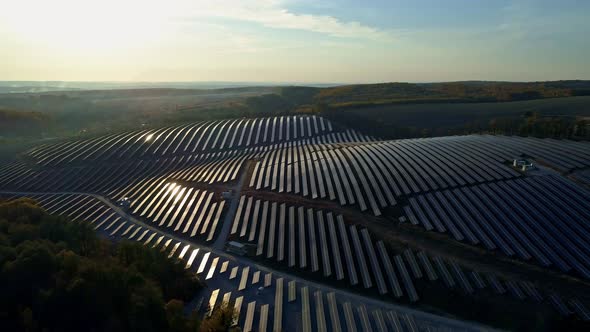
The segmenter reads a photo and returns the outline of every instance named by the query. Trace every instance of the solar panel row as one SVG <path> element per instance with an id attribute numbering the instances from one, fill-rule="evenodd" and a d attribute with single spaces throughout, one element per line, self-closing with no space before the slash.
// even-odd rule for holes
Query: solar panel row
<path id="1" fill-rule="evenodd" d="M 434 219 L 442 220 L 448 230 L 458 225 L 456 239 L 468 239 L 471 244 L 481 243 L 489 250 L 499 249 L 508 256 L 517 256 L 525 261 L 534 258 L 542 266 L 554 266 L 564 272 L 574 271 L 587 278 L 590 276 L 590 227 L 586 221 L 590 219 L 590 204 L 586 198 L 590 197 L 590 193 L 581 188 L 576 188 L 555 175 L 545 175 L 512 180 L 436 192 L 430 199 L 420 199 L 425 195 L 417 196 L 422 204 L 412 204 L 405 209 L 410 220 L 414 219 L 428 230 Z M 427 209 L 433 213 L 423 213 Z"/>
<path id="2" fill-rule="evenodd" d="M 120 158 L 130 159 L 135 157 L 172 155 L 181 153 L 241 148 L 259 145 L 265 145 L 283 141 L 290 141 L 313 137 L 321 137 L 335 132 L 329 120 L 317 116 L 298 115 L 269 118 L 240 119 L 205 121 L 183 125 L 114 134 L 88 139 L 78 140 L 40 146 L 29 151 L 29 155 L 37 160 L 41 164 L 45 165 L 76 161 L 105 160 Z"/>

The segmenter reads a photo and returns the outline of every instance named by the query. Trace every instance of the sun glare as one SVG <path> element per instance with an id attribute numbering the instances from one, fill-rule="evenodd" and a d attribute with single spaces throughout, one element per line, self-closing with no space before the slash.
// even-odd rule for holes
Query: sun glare
<path id="1" fill-rule="evenodd" d="M 120 0 L 83 1 L 71 0 L 36 1 L 32 0 L 18 0 L 4 5 L 0 17 L 4 25 L 20 37 L 38 44 L 44 44 L 52 48 L 73 51 L 96 51 L 109 52 L 136 47 L 157 39 L 162 30 L 162 23 L 166 18 L 156 1 Z"/>

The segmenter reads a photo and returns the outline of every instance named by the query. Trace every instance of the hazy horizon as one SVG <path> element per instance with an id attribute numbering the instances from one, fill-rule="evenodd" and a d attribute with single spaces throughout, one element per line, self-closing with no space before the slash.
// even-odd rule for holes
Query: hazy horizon
<path id="1" fill-rule="evenodd" d="M 479 79 L 455 80 L 410 81 L 412 80 L 402 81 L 391 80 L 387 81 L 369 81 L 365 82 L 359 81 L 337 82 L 319 81 L 250 81 L 246 80 L 242 81 L 206 80 L 164 80 L 160 81 L 156 80 L 88 80 L 62 80 L 58 79 L 48 80 L 0 80 L 0 84 L 15 83 L 66 83 L 93 84 L 98 83 L 111 84 L 225 84 L 280 85 L 292 84 L 297 85 L 348 85 L 365 84 L 369 85 L 374 84 L 404 83 L 419 84 L 453 83 L 458 82 L 487 82 L 510 83 L 523 83 L 546 82 L 569 81 L 590 81 L 590 78 L 560 78 L 556 79 L 522 80 L 497 80 Z"/>
<path id="2" fill-rule="evenodd" d="M 590 78 L 590 49 L 585 36 L 590 24 L 586 17 L 590 3 L 577 0 L 554 1 L 504 0 L 491 2 L 462 0 L 376 1 L 369 3 L 357 0 L 325 1 L 298 0 L 208 1 L 171 0 L 165 3 L 153 0 L 107 0 L 98 2 L 22 0 L 5 4 L 0 15 L 0 79 L 12 81 L 77 81 L 138 82 L 223 82 L 318 84 L 338 84 L 392 82 L 439 82 L 481 80 L 494 81 L 536 81 Z"/>
<path id="3" fill-rule="evenodd" d="M 136 81 L 65 81 L 54 80 L 50 81 L 0 81 L 0 94 L 5 93 L 39 93 L 65 91 L 113 90 L 138 89 L 188 89 L 201 90 L 220 89 L 243 88 L 255 88 L 293 86 L 324 88 L 339 86 L 366 84 L 379 84 L 398 83 L 421 84 L 480 82 L 507 83 L 535 83 L 527 81 L 488 81 L 484 80 L 424 82 L 367 82 L 363 83 L 349 82 L 252 82 L 244 81 L 240 82 L 220 81 Z M 569 79 L 564 81 L 587 81 L 585 80 Z M 547 81 L 537 81 L 540 82 L 549 82 Z"/>

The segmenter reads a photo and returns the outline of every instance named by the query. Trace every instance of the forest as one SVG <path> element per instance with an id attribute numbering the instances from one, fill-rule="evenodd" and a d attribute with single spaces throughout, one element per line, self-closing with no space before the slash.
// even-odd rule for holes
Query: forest
<path id="1" fill-rule="evenodd" d="M 137 243 L 123 242 L 116 244 L 98 237 L 94 230 L 86 224 L 70 221 L 62 217 L 49 215 L 31 199 L 19 199 L 8 202 L 0 202 L 0 294 L 0 328 L 4 331 L 196 331 L 200 325 L 195 313 L 185 313 L 185 305 L 204 284 L 193 274 L 186 271 L 181 263 L 168 259 L 165 254 Z"/>
<path id="2" fill-rule="evenodd" d="M 347 85 L 324 88 L 294 87 L 284 87 L 279 90 L 279 94 L 288 100 L 298 105 L 323 103 L 336 107 L 350 107 L 391 104 L 439 103 L 444 102 L 455 103 L 478 102 L 502 102 L 590 95 L 590 81 L 567 81 L 533 82 L 522 83 L 518 82 L 501 82 L 467 81 L 465 82 L 424 83 L 388 83 Z"/>
<path id="3" fill-rule="evenodd" d="M 348 85 L 329 87 L 282 86 L 203 90 L 195 89 L 144 89 L 122 90 L 59 91 L 53 92 L 0 94 L 0 141 L 10 142 L 24 138 L 30 139 L 85 136 L 149 127 L 155 127 L 207 120 L 307 113 L 321 114 L 335 121 L 359 130 L 369 129 L 383 138 L 404 138 L 479 133 L 487 133 L 580 139 L 588 139 L 587 118 L 590 114 L 590 81 L 561 81 L 521 83 L 472 81 L 440 83 L 389 83 Z"/>

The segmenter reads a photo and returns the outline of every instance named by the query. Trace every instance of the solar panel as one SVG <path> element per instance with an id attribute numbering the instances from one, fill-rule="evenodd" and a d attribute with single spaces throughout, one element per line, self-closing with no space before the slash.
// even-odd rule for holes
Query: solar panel
<path id="1" fill-rule="evenodd" d="M 482 289 L 486 287 L 486 285 L 482 278 L 481 277 L 478 272 L 474 271 L 473 271 L 469 273 L 474 283 L 477 288 Z"/>
<path id="2" fill-rule="evenodd" d="M 553 293 L 549 295 L 549 300 L 550 302 L 562 316 L 568 316 L 572 314 L 571 310 L 569 309 L 558 295 L 554 293 Z"/>
<path id="3" fill-rule="evenodd" d="M 328 305 L 331 324 L 331 331 L 338 332 L 342 331 L 338 309 L 335 294 L 334 292 L 329 292 L 327 295 Z"/>
<path id="4" fill-rule="evenodd" d="M 367 332 L 371 332 L 373 331 L 368 315 L 367 310 L 365 305 L 361 304 L 357 308 L 362 328 L 363 331 Z"/>
<path id="5" fill-rule="evenodd" d="M 329 234 L 332 251 L 332 256 L 334 260 L 335 269 L 336 275 L 337 280 L 342 280 L 344 277 L 344 273 L 341 260 L 340 253 L 339 241 L 337 237 L 336 226 L 335 228 L 334 220 L 332 212 L 328 212 L 326 216 L 327 220 Z"/>
<path id="6" fill-rule="evenodd" d="M 415 279 L 416 278 L 422 278 L 422 272 L 419 266 L 412 250 L 408 249 L 405 249 L 403 253 L 404 257 L 410 266 L 410 268 Z"/>
<path id="7" fill-rule="evenodd" d="M 279 221 L 278 219 L 279 224 L 278 237 L 277 261 L 283 261 L 284 259 L 285 243 L 286 211 L 286 206 L 284 203 L 280 205 L 279 216 Z"/>
<path id="8" fill-rule="evenodd" d="M 301 313 L 302 321 L 301 325 L 302 331 L 309 332 L 313 331 L 312 330 L 311 323 L 311 313 L 309 299 L 309 290 L 308 286 L 305 286 L 301 288 L 301 299 L 302 311 Z"/>
<path id="9" fill-rule="evenodd" d="M 346 229 L 342 215 L 337 216 L 338 223 L 338 227 L 341 241 L 342 241 L 348 274 L 349 279 L 351 285 L 355 285 L 358 283 L 358 279 L 352 253 L 350 246 Z"/>
<path id="10" fill-rule="evenodd" d="M 454 274 L 457 278 L 461 287 L 466 293 L 471 294 L 472 294 L 474 290 L 466 276 L 461 268 L 455 261 L 451 261 L 450 264 L 454 273 Z"/>
<path id="11" fill-rule="evenodd" d="M 355 332 L 357 331 L 357 327 L 355 322 L 354 315 L 350 302 L 346 302 L 342 305 L 345 318 L 346 325 L 349 332 Z"/>
<path id="12" fill-rule="evenodd" d="M 394 256 L 394 261 L 398 271 L 400 272 L 401 278 L 409 298 L 410 302 L 415 302 L 419 300 L 419 296 L 418 296 L 415 288 L 411 278 L 406 268 L 402 258 L 400 255 Z"/>
<path id="13" fill-rule="evenodd" d="M 417 256 L 419 261 L 426 272 L 426 274 L 429 280 L 432 281 L 438 280 L 438 276 L 433 268 L 429 259 L 425 252 L 421 251 L 422 252 L 418 252 Z"/>
<path id="14" fill-rule="evenodd" d="M 326 332 L 327 330 L 323 300 L 322 292 L 318 290 L 314 292 L 314 298 L 316 313 L 316 330 L 318 331 L 322 331 Z"/>
<path id="15" fill-rule="evenodd" d="M 363 282 L 364 288 L 368 288 L 372 287 L 372 283 L 369 274 L 365 259 L 364 253 L 361 245 L 357 230 L 355 225 L 350 225 L 349 230 L 350 228 L 350 234 L 355 251 L 355 255 L 361 271 L 361 275 Z"/>
<path id="16" fill-rule="evenodd" d="M 395 311 L 389 311 L 385 314 L 389 322 L 392 329 L 392 331 L 398 332 L 402 332 L 403 330 L 401 323 L 397 314 Z"/>
<path id="17" fill-rule="evenodd" d="M 376 281 L 379 293 L 382 295 L 387 293 L 387 289 L 379 263 L 376 256 L 370 236 L 367 229 L 365 228 L 361 230 L 361 234 L 370 263 L 372 267 L 372 271 Z"/>
<path id="18" fill-rule="evenodd" d="M 322 264 L 325 278 L 331 275 L 330 254 L 328 250 L 328 242 L 326 236 L 324 221 L 323 212 L 321 211 L 317 211 L 317 222 L 319 237 L 322 260 Z"/>
<path id="19" fill-rule="evenodd" d="M 268 205 L 269 201 L 264 201 L 262 211 L 262 217 L 260 223 L 261 223 L 260 227 L 260 231 L 258 237 L 258 242 L 256 254 L 258 256 L 263 254 L 265 237 L 267 223 Z"/>
<path id="20" fill-rule="evenodd" d="M 487 279 L 491 286 L 497 294 L 504 294 L 506 291 L 502 284 L 494 275 L 490 274 L 486 275 Z"/>
<path id="21" fill-rule="evenodd" d="M 232 235 L 236 233 L 238 229 L 240 221 L 242 218 L 242 212 L 246 198 L 246 196 L 242 195 L 240 199 L 238 207 L 236 211 L 230 234 L 232 234 Z"/>
<path id="22" fill-rule="evenodd" d="M 274 316 L 273 331 L 283 331 L 282 325 L 283 305 L 283 278 L 278 278 L 276 281 L 275 302 L 274 303 Z"/>
<path id="23" fill-rule="evenodd" d="M 254 316 L 255 312 L 256 301 L 253 301 L 248 304 L 247 311 L 243 328 L 243 331 L 246 332 L 253 331 L 252 329 Z"/>
<path id="24" fill-rule="evenodd" d="M 271 204 L 270 225 L 268 232 L 269 232 L 267 246 L 267 258 L 270 258 L 274 256 L 275 238 L 277 219 L 277 204 L 278 203 L 274 202 Z"/>
<path id="25" fill-rule="evenodd" d="M 376 311 L 375 309 L 372 313 L 377 331 L 382 332 L 387 332 L 388 330 L 386 326 L 382 311 L 378 309 Z"/>
<path id="26" fill-rule="evenodd" d="M 437 256 L 436 255 L 433 259 L 434 263 L 437 268 L 439 273 L 442 277 L 445 284 L 448 288 L 452 288 L 455 286 L 455 282 L 441 257 Z"/>
<path id="27" fill-rule="evenodd" d="M 239 283 L 238 290 L 240 291 L 245 289 L 248 279 L 250 267 L 247 266 L 242 269 L 242 271 L 241 278 Z"/>

